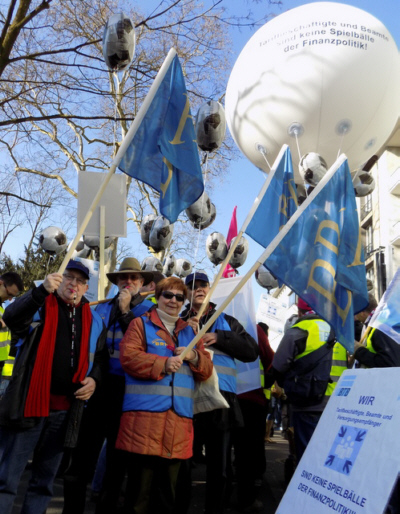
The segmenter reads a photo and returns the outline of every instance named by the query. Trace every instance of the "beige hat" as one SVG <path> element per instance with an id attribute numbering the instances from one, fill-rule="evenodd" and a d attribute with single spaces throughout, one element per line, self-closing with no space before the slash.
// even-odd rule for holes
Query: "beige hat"
<path id="1" fill-rule="evenodd" d="M 153 280 L 153 273 L 151 272 L 143 271 L 138 260 L 132 257 L 130 258 L 125 258 L 120 265 L 119 270 L 109 273 L 107 273 L 107 277 L 113 284 L 117 284 L 118 276 L 122 274 L 131 273 L 140 273 L 144 279 L 143 285 L 147 285 L 149 283 Z"/>

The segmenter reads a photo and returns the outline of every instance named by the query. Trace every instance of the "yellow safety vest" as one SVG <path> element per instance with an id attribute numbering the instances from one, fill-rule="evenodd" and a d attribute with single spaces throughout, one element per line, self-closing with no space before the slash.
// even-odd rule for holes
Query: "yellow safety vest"
<path id="1" fill-rule="evenodd" d="M 332 365 L 330 374 L 332 382 L 333 383 L 329 383 L 325 395 L 327 396 L 331 396 L 341 375 L 347 368 L 347 350 L 338 342 L 336 342 L 333 348 Z"/>
<path id="2" fill-rule="evenodd" d="M 370 352 L 375 354 L 377 353 L 374 348 L 372 344 L 372 337 L 376 329 L 374 328 L 369 332 L 366 343 L 366 347 Z"/>
<path id="3" fill-rule="evenodd" d="M 313 319 L 311 320 L 303 320 L 298 322 L 291 327 L 294 328 L 296 327 L 304 330 L 308 332 L 308 336 L 305 349 L 303 353 L 296 355 L 295 360 L 302 358 L 323 346 L 327 342 L 330 332 L 330 327 L 328 323 L 322 320 L 317 320 Z"/>
<path id="4" fill-rule="evenodd" d="M 260 358 L 259 360 L 260 370 L 261 386 L 263 390 L 263 392 L 266 398 L 269 399 L 271 398 L 271 389 L 269 388 L 265 388 L 265 381 L 264 368 Z"/>
<path id="5" fill-rule="evenodd" d="M 7 377 L 11 377 L 13 368 L 13 364 L 14 358 L 9 356 L 11 339 L 11 335 L 7 327 L 0 329 L 0 361 L 4 361 L 4 366 L 2 372 L 2 376 Z M 2 317 L 4 312 L 4 308 L 0 306 L 0 317 Z"/>

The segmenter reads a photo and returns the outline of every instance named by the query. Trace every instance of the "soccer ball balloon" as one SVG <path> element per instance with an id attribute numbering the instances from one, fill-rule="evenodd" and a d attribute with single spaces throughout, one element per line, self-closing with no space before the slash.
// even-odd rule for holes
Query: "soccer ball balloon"
<path id="1" fill-rule="evenodd" d="M 67 238 L 65 233 L 59 228 L 54 226 L 50 226 L 43 230 L 39 237 L 39 243 L 43 250 L 50 255 L 57 255 L 67 248 Z"/>
<path id="2" fill-rule="evenodd" d="M 73 253 L 71 258 L 74 259 L 78 257 L 79 258 L 86 258 L 90 255 L 91 249 L 87 246 L 84 243 L 83 239 L 81 238 L 78 242 L 76 247 Z M 67 250 L 69 251 L 72 243 L 72 241 L 68 246 Z"/>
<path id="3" fill-rule="evenodd" d="M 209 227 L 215 220 L 216 218 L 216 209 L 215 205 L 211 202 L 211 207 L 210 212 L 211 210 L 210 216 L 207 220 L 203 222 L 197 223 L 190 221 L 190 222 L 195 229 L 199 229 L 202 230 Z"/>
<path id="4" fill-rule="evenodd" d="M 211 216 L 211 202 L 208 194 L 204 191 L 202 195 L 198 199 L 198 200 L 191 205 L 185 211 L 190 221 L 195 228 L 198 228 L 209 220 Z"/>
<path id="5" fill-rule="evenodd" d="M 304 155 L 301 159 L 299 165 L 299 172 L 304 181 L 315 187 L 326 173 L 328 168 L 325 160 L 318 154 L 314 152 L 311 152 Z"/>
<path id="6" fill-rule="evenodd" d="M 143 271 L 150 272 L 157 271 L 162 273 L 163 272 L 163 268 L 162 264 L 160 260 L 153 256 L 149 256 L 145 258 L 141 264 L 141 268 Z"/>
<path id="7" fill-rule="evenodd" d="M 363 197 L 368 195 L 372 193 L 375 188 L 375 181 L 373 177 L 370 173 L 362 171 L 355 176 L 353 180 L 353 184 L 356 197 Z"/>
<path id="8" fill-rule="evenodd" d="M 192 266 L 190 262 L 186 259 L 182 258 L 178 258 L 176 262 L 176 266 L 175 273 L 178 277 L 183 278 L 184 278 L 190 274 L 192 270 Z"/>
<path id="9" fill-rule="evenodd" d="M 153 214 L 147 214 L 143 219 L 141 225 L 141 237 L 142 241 L 146 246 L 150 246 L 149 240 L 151 229 L 154 223 L 157 218 L 157 215 Z"/>
<path id="10" fill-rule="evenodd" d="M 225 136 L 226 130 L 226 124 L 224 108 L 219 102 L 211 100 L 201 106 L 197 114 L 195 122 L 195 128 L 197 143 L 200 149 L 207 152 L 211 152 L 219 148 L 221 145 Z"/>
<path id="11" fill-rule="evenodd" d="M 209 259 L 214 265 L 218 265 L 225 259 L 228 252 L 226 240 L 223 234 L 217 232 L 213 232 L 207 237 L 206 244 L 206 252 Z"/>
<path id="12" fill-rule="evenodd" d="M 90 248 L 98 252 L 99 251 L 100 241 L 100 237 L 96 236 L 83 236 L 83 240 L 85 245 Z M 105 249 L 109 248 L 114 240 L 114 237 L 108 236 L 104 238 L 104 247 Z"/>
<path id="13" fill-rule="evenodd" d="M 256 270 L 255 274 L 256 282 L 262 287 L 268 290 L 268 292 L 272 289 L 278 287 L 278 282 L 277 280 L 269 270 L 263 265 L 262 265 Z"/>
<path id="14" fill-rule="evenodd" d="M 233 253 L 228 263 L 235 269 L 243 265 L 247 257 L 249 246 L 248 240 L 242 236 Z M 229 248 L 233 245 L 237 237 L 232 239 Z"/>
<path id="15" fill-rule="evenodd" d="M 172 255 L 168 255 L 164 261 L 163 268 L 163 273 L 166 277 L 170 277 L 171 276 L 175 273 L 176 265 L 176 260 L 174 256 Z"/>
<path id="16" fill-rule="evenodd" d="M 150 232 L 149 240 L 149 244 L 155 252 L 159 252 L 167 249 L 171 241 L 173 233 L 173 225 L 170 224 L 169 220 L 162 216 L 158 216 L 155 220 Z"/>
<path id="17" fill-rule="evenodd" d="M 111 16 L 108 20 L 105 27 L 103 37 L 103 56 L 108 67 L 112 72 L 123 71 L 129 66 L 133 58 L 135 51 L 135 30 L 131 20 L 124 13 L 119 13 Z"/>

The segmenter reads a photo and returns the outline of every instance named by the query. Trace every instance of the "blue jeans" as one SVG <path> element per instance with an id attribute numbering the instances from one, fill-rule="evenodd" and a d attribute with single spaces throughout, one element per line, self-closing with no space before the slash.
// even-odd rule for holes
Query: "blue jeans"
<path id="1" fill-rule="evenodd" d="M 52 411 L 48 418 L 40 418 L 36 426 L 28 429 L 18 429 L 6 427 L 0 427 L 0 514 L 10 514 L 13 506 L 21 476 L 29 459 L 33 453 L 32 468 L 32 473 L 22 507 L 21 514 L 43 514 L 53 495 L 53 483 L 62 458 L 65 433 L 67 411 Z"/>
<path id="2" fill-rule="evenodd" d="M 294 431 L 294 439 L 296 451 L 297 462 L 299 462 L 311 438 L 321 416 L 321 412 L 292 411 L 292 420 Z"/>

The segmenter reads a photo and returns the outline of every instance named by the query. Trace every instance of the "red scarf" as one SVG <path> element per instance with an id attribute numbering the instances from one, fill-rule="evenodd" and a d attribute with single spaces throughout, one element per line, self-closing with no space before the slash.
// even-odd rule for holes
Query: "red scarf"
<path id="1" fill-rule="evenodd" d="M 25 405 L 24 417 L 45 417 L 49 416 L 50 396 L 51 376 L 57 329 L 58 315 L 58 304 L 55 295 L 51 294 L 45 299 L 45 322 L 41 338 L 39 344 Z M 92 314 L 88 303 L 82 304 L 82 329 L 79 359 L 77 369 L 73 378 L 73 383 L 80 383 L 85 377 L 87 373 L 89 364 L 89 338 Z"/>

